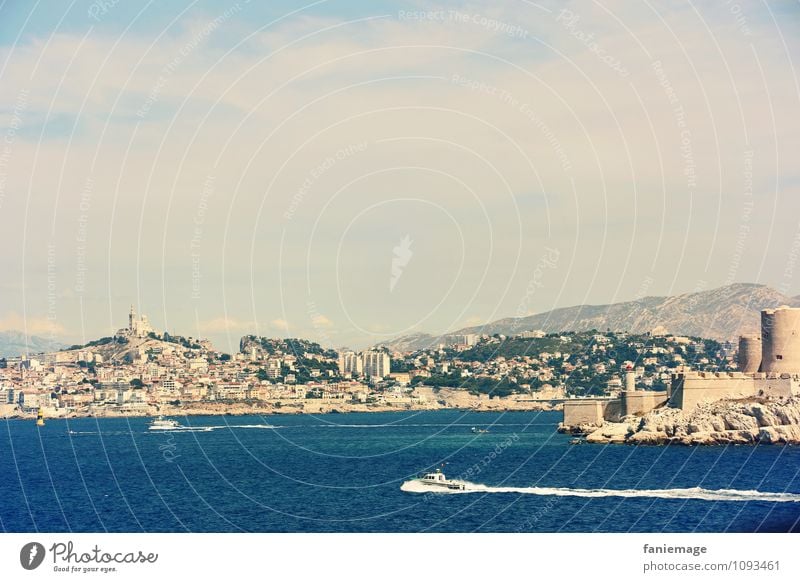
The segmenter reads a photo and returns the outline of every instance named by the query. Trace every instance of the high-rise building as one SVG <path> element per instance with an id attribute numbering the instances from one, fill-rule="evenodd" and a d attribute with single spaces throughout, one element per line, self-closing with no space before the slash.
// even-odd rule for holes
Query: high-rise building
<path id="1" fill-rule="evenodd" d="M 377 350 L 369 350 L 362 353 L 364 374 L 369 378 L 382 378 L 388 375 L 391 371 L 390 366 L 391 362 L 389 354 L 383 351 Z"/>
<path id="2" fill-rule="evenodd" d="M 477 334 L 451 334 L 445 337 L 445 346 L 456 346 L 458 345 L 470 347 L 476 345 L 478 338 Z"/>
<path id="3" fill-rule="evenodd" d="M 339 370 L 341 375 L 351 374 L 352 376 L 363 375 L 363 361 L 361 355 L 351 351 L 343 351 L 339 357 Z"/>

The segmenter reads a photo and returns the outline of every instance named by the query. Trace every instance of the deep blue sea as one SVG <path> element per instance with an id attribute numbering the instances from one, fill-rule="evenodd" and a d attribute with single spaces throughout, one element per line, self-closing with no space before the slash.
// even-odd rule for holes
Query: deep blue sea
<path id="1" fill-rule="evenodd" d="M 555 432 L 561 413 L 481 413 L 452 411 L 310 415 L 175 417 L 183 425 L 197 428 L 178 432 L 148 431 L 149 418 L 49 420 L 39 429 L 33 421 L 0 420 L 0 529 L 13 532 L 217 532 L 240 531 L 275 532 L 688 532 L 796 531 L 800 529 L 800 447 L 636 447 L 621 445 L 570 445 L 571 437 Z M 448 478 L 460 478 L 472 483 L 466 493 L 422 494 L 401 490 L 402 483 L 441 463 Z M 489 429 L 487 434 L 473 434 L 472 427 Z"/>

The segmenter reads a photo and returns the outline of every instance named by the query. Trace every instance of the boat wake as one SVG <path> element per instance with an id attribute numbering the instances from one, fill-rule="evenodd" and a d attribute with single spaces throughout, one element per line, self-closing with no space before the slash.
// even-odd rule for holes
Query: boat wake
<path id="1" fill-rule="evenodd" d="M 270 425 L 266 424 L 252 424 L 250 425 L 225 425 L 208 427 L 213 429 L 226 428 L 254 429 L 272 429 L 285 428 L 281 426 Z"/>
<path id="2" fill-rule="evenodd" d="M 201 426 L 179 426 L 156 430 L 151 430 L 145 431 L 149 434 L 170 433 L 180 432 L 183 433 L 209 432 L 225 429 L 266 429 L 270 430 L 286 428 L 282 426 L 257 424 L 259 425 L 223 425 Z M 106 432 L 96 431 L 82 431 L 68 430 L 69 436 L 86 435 L 102 435 L 106 436 L 131 434 L 131 431 L 110 431 Z"/>
<path id="3" fill-rule="evenodd" d="M 209 432 L 217 430 L 232 429 L 267 429 L 271 430 L 281 428 L 280 426 L 255 424 L 257 425 L 222 425 L 200 426 L 182 426 L 171 429 L 165 429 L 157 432 Z"/>
<path id="4" fill-rule="evenodd" d="M 410 493 L 463 494 L 478 493 L 508 493 L 547 496 L 576 497 L 592 498 L 599 497 L 650 498 L 673 499 L 688 499 L 712 501 L 736 501 L 740 502 L 755 501 L 778 502 L 800 502 L 800 494 L 790 493 L 764 492 L 753 490 L 720 489 L 714 490 L 697 487 L 665 489 L 592 489 L 545 487 L 496 487 L 467 482 L 464 490 L 456 490 L 427 486 L 416 480 L 410 480 L 401 484 L 401 490 Z"/>
<path id="5" fill-rule="evenodd" d="M 476 425 L 472 423 L 405 423 L 395 422 L 397 423 L 373 424 L 341 424 L 333 423 L 315 424 L 314 427 L 329 428 L 363 428 L 368 429 L 391 428 L 428 427 L 471 427 L 478 426 L 487 428 L 519 426 L 519 427 L 528 426 L 552 426 L 547 423 L 497 423 Z"/>

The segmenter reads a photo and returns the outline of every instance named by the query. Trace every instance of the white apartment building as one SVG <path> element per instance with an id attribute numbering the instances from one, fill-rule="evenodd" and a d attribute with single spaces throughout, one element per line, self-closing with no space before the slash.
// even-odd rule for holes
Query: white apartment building
<path id="1" fill-rule="evenodd" d="M 364 375 L 370 378 L 382 378 L 390 374 L 390 356 L 385 352 L 377 350 L 369 350 L 361 353 L 363 364 Z"/>
<path id="2" fill-rule="evenodd" d="M 474 346 L 477 342 L 478 338 L 478 334 L 452 334 L 445 337 L 445 345 L 449 346 L 453 346 L 460 345 L 469 347 Z"/>
<path id="3" fill-rule="evenodd" d="M 360 354 L 358 354 L 352 351 L 345 351 L 340 354 L 338 363 L 340 374 L 343 376 L 350 374 L 354 376 L 364 374 L 364 362 Z"/>

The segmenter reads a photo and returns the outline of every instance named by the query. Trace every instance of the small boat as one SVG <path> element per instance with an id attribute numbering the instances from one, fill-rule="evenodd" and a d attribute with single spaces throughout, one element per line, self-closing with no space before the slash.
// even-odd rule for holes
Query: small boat
<path id="1" fill-rule="evenodd" d="M 184 428 L 176 420 L 172 419 L 167 419 L 162 416 L 159 416 L 151 422 L 149 426 L 149 430 L 174 430 Z"/>
<path id="2" fill-rule="evenodd" d="M 479 434 L 485 434 L 489 432 L 488 429 L 481 429 L 476 427 L 472 427 L 471 430 L 472 433 Z"/>
<path id="3" fill-rule="evenodd" d="M 38 410 L 36 425 L 41 427 L 45 425 L 44 417 L 43 413 L 43 409 L 40 407 Z"/>
<path id="4" fill-rule="evenodd" d="M 574 438 L 569 441 L 569 443 L 572 445 L 576 445 L 583 444 L 585 441 L 583 439 L 579 438 Z"/>
<path id="5" fill-rule="evenodd" d="M 452 490 L 465 490 L 465 483 L 458 481 L 448 480 L 440 469 L 437 469 L 433 472 L 425 473 L 414 481 L 433 488 L 444 488 Z"/>

